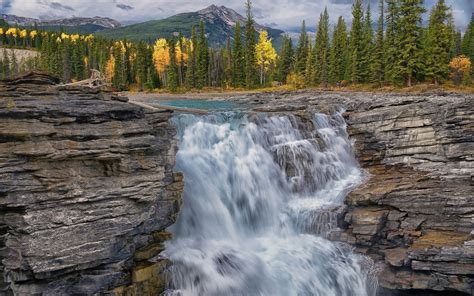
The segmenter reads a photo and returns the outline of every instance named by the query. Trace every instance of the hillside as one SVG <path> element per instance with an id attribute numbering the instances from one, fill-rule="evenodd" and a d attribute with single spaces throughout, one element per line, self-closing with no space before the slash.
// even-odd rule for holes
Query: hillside
<path id="1" fill-rule="evenodd" d="M 209 43 L 213 47 L 217 47 L 225 45 L 227 36 L 233 36 L 235 26 L 238 20 L 243 26 L 246 19 L 235 11 L 224 6 L 212 5 L 204 9 L 196 12 L 178 14 L 161 20 L 155 20 L 146 22 L 103 31 L 99 34 L 112 38 L 117 39 L 125 38 L 132 41 L 144 40 L 150 42 L 152 42 L 158 38 L 167 38 L 180 33 L 189 38 L 191 34 L 191 30 L 192 26 L 198 26 L 201 20 L 204 20 Z M 266 27 L 256 24 L 256 31 L 267 30 L 276 47 L 279 47 L 283 31 L 276 29 Z"/>
<path id="2" fill-rule="evenodd" d="M 85 34 L 94 33 L 103 30 L 117 28 L 121 26 L 119 22 L 113 19 L 104 17 L 98 17 L 98 16 L 90 18 L 86 17 L 76 17 L 51 20 L 46 20 L 24 17 L 8 14 L 2 14 L 2 20 L 10 25 L 13 25 L 28 28 L 35 27 L 50 31 L 61 31 L 69 33 L 76 33 Z"/>

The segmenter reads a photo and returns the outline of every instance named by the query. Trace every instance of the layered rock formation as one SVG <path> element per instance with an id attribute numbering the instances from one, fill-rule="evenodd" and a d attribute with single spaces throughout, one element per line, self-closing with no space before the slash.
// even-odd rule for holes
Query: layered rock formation
<path id="1" fill-rule="evenodd" d="M 345 108 L 349 134 L 355 141 L 355 150 L 361 166 L 368 172 L 367 181 L 348 196 L 347 205 L 340 224 L 342 231 L 331 233 L 330 238 L 347 242 L 355 246 L 356 250 L 373 258 L 379 270 L 380 295 L 435 295 L 474 295 L 474 192 L 473 188 L 474 162 L 474 95 L 451 94 L 395 95 L 356 93 L 322 93 L 302 91 L 298 93 L 281 93 L 240 97 L 234 99 L 246 104 L 261 105 L 253 110 L 268 112 L 293 112 L 306 119 L 317 111 L 333 112 L 339 108 Z"/>
<path id="2" fill-rule="evenodd" d="M 168 264 L 156 257 L 162 248 L 161 243 L 170 236 L 163 230 L 173 222 L 179 209 L 183 184 L 181 175 L 172 173 L 177 145 L 174 140 L 175 129 L 168 122 L 172 112 L 149 111 L 93 89 L 51 86 L 58 81 L 46 75 L 34 74 L 0 84 L 0 294 L 31 295 L 86 295 L 109 292 L 118 295 L 134 295 L 157 294 L 164 282 L 157 273 Z"/>

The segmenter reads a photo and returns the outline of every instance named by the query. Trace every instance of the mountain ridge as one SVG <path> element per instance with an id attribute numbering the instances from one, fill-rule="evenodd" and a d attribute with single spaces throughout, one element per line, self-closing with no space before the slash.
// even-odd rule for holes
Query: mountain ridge
<path id="1" fill-rule="evenodd" d="M 106 30 L 99 32 L 101 35 L 115 39 L 120 39 L 124 38 L 133 41 L 146 41 L 150 43 L 159 38 L 167 38 L 181 34 L 188 38 L 191 36 L 191 31 L 193 26 L 198 26 L 201 20 L 205 21 L 207 39 L 211 47 L 220 47 L 225 45 L 228 36 L 233 39 L 235 25 L 238 21 L 244 27 L 246 19 L 233 9 L 223 6 L 211 5 L 203 9 L 193 12 L 187 12 L 178 14 L 159 20 L 151 20 L 146 22 L 128 25 L 118 28 Z M 281 30 L 268 27 L 259 24 L 255 24 L 256 31 L 267 30 L 276 47 L 281 43 L 281 36 L 284 32 Z"/>
<path id="2" fill-rule="evenodd" d="M 76 17 L 57 19 L 52 19 L 50 20 L 26 17 L 19 16 L 11 14 L 2 14 L 1 17 L 4 21 L 10 25 L 17 25 L 23 27 L 32 27 L 37 26 L 38 28 L 56 30 L 60 28 L 65 28 L 66 31 L 76 31 L 80 33 L 91 33 L 102 30 L 118 28 L 122 26 L 121 23 L 114 19 L 106 17 L 94 16 L 96 17 Z"/>

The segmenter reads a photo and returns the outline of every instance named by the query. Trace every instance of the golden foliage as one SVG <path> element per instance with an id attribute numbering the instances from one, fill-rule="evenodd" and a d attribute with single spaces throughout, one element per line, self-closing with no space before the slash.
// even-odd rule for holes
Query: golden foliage
<path id="1" fill-rule="evenodd" d="M 161 74 L 165 72 L 170 62 L 169 48 L 168 44 L 166 40 L 162 38 L 163 39 L 158 39 L 155 43 L 153 53 L 153 59 L 155 67 L 157 71 L 157 72 Z"/>
<path id="2" fill-rule="evenodd" d="M 111 81 L 114 75 L 115 67 L 115 58 L 112 54 L 107 62 L 105 69 L 105 75 L 107 80 L 110 81 Z"/>
<path id="3" fill-rule="evenodd" d="M 256 45 L 256 54 L 257 64 L 267 70 L 269 66 L 275 62 L 277 58 L 277 54 L 275 49 L 273 48 L 272 44 L 271 39 L 268 38 L 268 33 L 265 31 L 261 31 L 259 36 L 259 40 L 257 44 Z"/>
<path id="4" fill-rule="evenodd" d="M 469 75 L 471 71 L 472 64 L 469 58 L 463 55 L 461 55 L 453 58 L 450 63 L 449 66 L 451 70 L 451 74 L 450 75 L 456 85 L 462 84 L 461 83 L 461 82 L 469 80 Z"/>

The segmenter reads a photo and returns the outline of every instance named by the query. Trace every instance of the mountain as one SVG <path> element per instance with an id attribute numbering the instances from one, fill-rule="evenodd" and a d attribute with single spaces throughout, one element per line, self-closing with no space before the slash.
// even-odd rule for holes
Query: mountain
<path id="1" fill-rule="evenodd" d="M 83 17 L 76 17 L 52 20 L 48 20 L 24 17 L 8 14 L 2 14 L 2 19 L 9 24 L 24 27 L 31 27 L 36 26 L 41 29 L 50 30 L 65 31 L 71 33 L 83 33 L 81 34 L 92 33 L 107 29 L 119 28 L 122 25 L 117 21 L 110 18 L 96 16 L 91 18 Z"/>
<path id="2" fill-rule="evenodd" d="M 205 23 L 207 36 L 210 46 L 215 47 L 225 46 L 227 35 L 233 37 L 235 25 L 239 21 L 243 27 L 245 24 L 245 18 L 235 11 L 224 6 L 212 5 L 204 9 L 196 12 L 182 13 L 160 20 L 154 20 L 113 29 L 101 31 L 100 34 L 110 38 L 118 39 L 125 38 L 132 41 L 144 40 L 151 43 L 158 38 L 167 38 L 172 36 L 176 36 L 180 33 L 189 38 L 191 34 L 192 26 L 198 26 L 202 19 Z M 281 42 L 281 36 L 283 31 L 256 24 L 256 31 L 267 30 L 277 48 Z"/>

